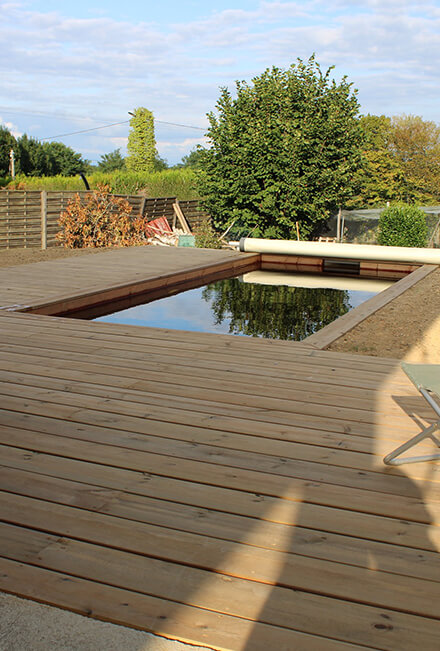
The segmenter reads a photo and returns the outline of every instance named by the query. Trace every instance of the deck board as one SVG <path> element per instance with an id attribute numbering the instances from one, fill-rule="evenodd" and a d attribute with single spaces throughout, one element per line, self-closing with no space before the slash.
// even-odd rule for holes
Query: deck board
<path id="1" fill-rule="evenodd" d="M 381 456 L 417 431 L 416 419 L 431 420 L 432 415 L 395 361 L 318 351 L 302 344 L 107 324 L 2 310 L 0 319 L 0 589 L 92 616 L 213 648 L 246 651 L 278 649 L 329 650 L 363 648 L 386 649 L 437 649 L 440 632 L 439 584 L 440 580 L 440 474 L 436 464 L 419 464 L 392 469 L 383 467 Z M 208 268 L 238 257 L 234 252 L 185 252 L 144 249 L 117 252 L 0 270 L 0 305 L 41 304 L 65 296 L 80 296 L 119 284 L 190 272 L 193 267 Z"/>

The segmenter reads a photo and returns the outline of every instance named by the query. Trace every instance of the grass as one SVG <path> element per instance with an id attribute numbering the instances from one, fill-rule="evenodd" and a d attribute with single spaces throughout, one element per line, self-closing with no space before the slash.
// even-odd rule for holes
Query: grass
<path id="1" fill-rule="evenodd" d="M 149 197 L 176 197 L 182 200 L 197 199 L 201 198 L 195 186 L 195 172 L 187 168 L 163 170 L 159 172 L 145 173 L 122 171 L 110 173 L 94 173 L 86 176 L 92 190 L 100 185 L 108 185 L 114 194 L 131 194 L 144 193 Z M 26 177 L 20 174 L 14 181 L 8 184 L 8 189 L 60 191 L 80 191 L 85 189 L 83 181 L 79 176 L 69 177 L 62 176 L 42 177 Z"/>

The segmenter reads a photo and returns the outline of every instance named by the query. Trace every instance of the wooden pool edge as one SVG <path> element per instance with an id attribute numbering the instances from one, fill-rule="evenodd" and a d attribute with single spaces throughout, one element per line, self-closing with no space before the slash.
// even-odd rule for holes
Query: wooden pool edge
<path id="1" fill-rule="evenodd" d="M 261 253 L 241 253 L 238 258 L 211 263 L 198 264 L 180 271 L 173 271 L 146 278 L 140 278 L 93 288 L 85 291 L 70 292 L 25 305 L 19 304 L 8 306 L 7 311 L 54 316 L 62 316 L 84 318 L 83 311 L 95 309 L 127 300 L 133 299 L 134 304 L 156 300 L 173 294 L 236 275 L 258 270 L 266 266 Z M 422 265 L 399 280 L 392 286 L 371 298 L 315 333 L 297 343 L 316 350 L 324 350 L 353 329 L 369 317 L 432 273 L 439 265 Z"/>
<path id="2" fill-rule="evenodd" d="M 334 343 L 372 315 L 414 286 L 423 280 L 434 271 L 438 269 L 438 265 L 423 265 L 382 292 L 380 292 L 346 314 L 342 316 L 312 335 L 303 340 L 301 344 L 320 350 L 324 350 Z"/>
<path id="3" fill-rule="evenodd" d="M 260 268 L 260 254 L 246 254 L 246 258 L 199 265 L 179 272 L 174 271 L 156 276 L 95 289 L 75 294 L 71 293 L 54 297 L 47 301 L 43 301 L 24 306 L 14 306 L 13 311 L 50 316 L 71 316 L 78 312 L 131 297 L 148 295 L 148 300 L 154 300 L 168 296 L 179 291 L 183 291 L 242 273 L 256 270 Z"/>

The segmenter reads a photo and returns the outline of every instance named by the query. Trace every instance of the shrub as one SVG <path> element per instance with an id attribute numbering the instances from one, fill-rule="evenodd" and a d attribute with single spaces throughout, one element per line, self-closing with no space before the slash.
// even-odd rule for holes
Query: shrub
<path id="1" fill-rule="evenodd" d="M 222 242 L 219 236 L 213 228 L 209 219 L 205 219 L 198 227 L 194 229 L 195 241 L 195 246 L 199 248 L 209 248 L 218 249 L 222 248 Z"/>
<path id="2" fill-rule="evenodd" d="M 130 172 L 126 170 L 119 170 L 115 172 L 95 172 L 86 176 L 92 190 L 103 185 L 108 186 L 110 192 L 114 194 L 132 194 L 143 193 L 149 197 L 176 197 L 182 200 L 198 199 L 199 195 L 195 187 L 195 173 L 193 169 L 183 168 L 179 169 L 169 169 L 158 172 L 147 173 L 143 172 Z M 15 180 L 8 184 L 9 189 L 60 191 L 84 191 L 84 183 L 79 176 L 73 177 L 54 176 L 50 177 L 27 177 L 23 175 L 18 175 Z"/>
<path id="3" fill-rule="evenodd" d="M 61 230 L 55 237 L 67 248 L 81 248 L 137 245 L 146 243 L 145 226 L 147 220 L 139 217 L 132 219 L 131 214 L 132 208 L 126 200 L 109 194 L 107 186 L 102 186 L 89 193 L 82 199 L 78 194 L 68 202 L 66 211 L 61 214 L 59 221 Z"/>
<path id="4" fill-rule="evenodd" d="M 378 244 L 389 246 L 418 247 L 427 247 L 427 236 L 428 232 L 425 213 L 420 209 L 414 206 L 402 204 L 389 207 L 382 212 L 379 220 L 378 239 Z"/>

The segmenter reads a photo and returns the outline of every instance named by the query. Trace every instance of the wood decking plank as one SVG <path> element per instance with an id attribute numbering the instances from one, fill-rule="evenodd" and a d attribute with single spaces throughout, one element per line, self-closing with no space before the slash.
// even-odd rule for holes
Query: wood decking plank
<path id="1" fill-rule="evenodd" d="M 236 252 L 192 250 L 154 250 L 143 247 L 0 270 L 0 518 L 0 588 L 106 619 L 217 649 L 316 649 L 365 648 L 390 649 L 437 648 L 440 630 L 438 601 L 440 530 L 440 489 L 436 465 L 419 464 L 403 469 L 384 469 L 380 456 L 418 430 L 414 420 L 433 418 L 395 360 L 323 352 L 305 344 L 73 320 L 12 311 L 32 305 L 41 313 L 82 304 L 148 288 L 171 287 L 172 283 L 220 273 L 249 262 Z"/>
<path id="2" fill-rule="evenodd" d="M 0 586 L 3 590 L 69 609 L 82 614 L 152 632 L 165 637 L 195 644 L 202 644 L 219 651 L 241 651 L 246 640 L 252 637 L 253 650 L 266 651 L 273 644 L 281 651 L 291 651 L 292 646 L 298 651 L 310 651 L 311 646 L 318 651 L 338 651 L 342 649 L 352 650 L 359 649 L 359 644 L 351 645 L 341 641 L 298 633 L 290 630 L 232 617 L 183 605 L 176 607 L 176 603 L 74 577 L 1 558 L 0 563 Z"/>
<path id="3" fill-rule="evenodd" d="M 62 437 L 17 430 L 10 428 L 0 428 L 0 442 L 8 444 L 9 437 L 13 434 L 14 446 L 29 450 L 103 464 L 115 468 L 122 468 L 159 476 L 185 481 L 192 481 L 204 485 L 231 488 L 240 491 L 285 499 L 288 508 L 290 501 L 299 502 L 307 497 L 308 502 L 340 508 L 350 508 L 373 514 L 379 514 L 393 512 L 378 505 L 383 494 L 356 489 L 343 490 L 349 488 L 340 485 L 287 478 L 239 469 L 235 469 L 233 473 L 226 468 L 212 464 L 183 460 L 178 463 L 172 458 L 127 450 L 124 454 L 124 463 L 121 464 L 120 449 L 78 440 L 74 441 Z M 420 519 L 423 510 L 420 505 L 420 493 L 412 482 L 408 482 L 407 498 L 410 505 L 412 497 L 415 501 L 415 509 Z M 407 521 L 400 520 L 398 528 L 399 535 L 408 535 L 407 528 L 413 526 Z M 438 538 L 439 531 L 432 530 L 431 534 L 434 538 Z M 430 494 L 429 501 L 436 503 L 434 498 Z M 329 512 L 328 518 L 334 517 L 334 513 Z M 325 517 L 325 510 L 320 516 Z M 403 527 L 405 534 L 401 533 Z"/>
<path id="4" fill-rule="evenodd" d="M 313 438 L 313 431 L 311 436 L 313 445 L 308 444 L 308 434 L 304 436 L 305 443 L 298 442 L 296 430 L 284 429 L 279 438 L 272 438 L 270 428 L 260 431 L 256 428 L 243 428 L 234 432 L 204 427 L 202 422 L 191 425 L 165 414 L 162 420 L 151 415 L 135 420 L 131 420 L 133 433 L 128 438 L 115 432 L 113 439 L 118 441 L 126 447 L 163 452 L 170 446 L 165 439 L 173 439 L 173 456 L 179 456 L 179 450 L 184 457 L 189 444 L 192 453 L 198 454 L 207 460 L 215 461 L 215 457 L 222 453 L 221 449 L 236 451 L 236 459 L 243 459 L 239 452 L 246 452 L 245 461 L 252 466 L 256 463 L 262 471 L 266 463 L 266 471 L 270 472 L 280 467 L 280 457 L 282 458 L 283 470 L 288 470 L 290 461 L 307 461 L 345 468 L 353 468 L 365 471 L 381 471 L 382 460 L 372 449 L 371 443 L 365 443 L 362 453 L 342 449 L 342 445 L 349 435 L 333 440 L 325 441 L 325 433 L 321 432 Z M 21 407 L 21 399 L 3 396 L 4 411 L 1 423 L 25 426 L 31 421 L 14 415 L 8 418 L 6 410 Z M 34 421 L 34 426 L 39 430 L 42 424 L 45 432 L 55 433 L 52 420 L 44 421 L 39 418 Z M 111 442 L 108 429 L 104 432 L 89 429 L 90 435 L 94 432 L 96 441 L 103 440 Z M 28 402 L 29 413 L 39 414 L 39 401 Z M 71 423 L 67 421 L 63 426 L 64 436 L 71 430 Z M 69 421 L 73 421 L 77 418 L 68 410 L 64 413 Z M 391 468 L 388 475 L 399 475 L 399 471 Z M 119 429 L 117 420 L 111 429 Z M 151 403 L 147 395 L 144 402 Z M 27 396 L 27 392 L 22 392 L 21 397 Z M 109 411 L 115 412 L 115 408 L 109 407 Z M 124 398 L 128 399 L 129 395 L 124 393 Z"/>
<path id="5" fill-rule="evenodd" d="M 385 615 L 393 620 L 394 624 L 386 649 L 407 647 L 409 643 L 433 644 L 440 625 L 427 619 L 377 609 L 346 602 L 335 602 L 331 599 L 231 577 L 227 582 L 221 575 L 181 565 L 178 572 L 173 564 L 79 541 L 65 536 L 59 537 L 0 523 L 0 555 L 10 560 L 29 563 L 48 570 L 67 573 L 72 576 L 174 602 L 176 610 L 183 604 L 214 612 L 299 632 L 332 638 L 344 641 L 382 646 L 385 636 L 378 625 Z M 199 586 L 204 584 L 206 589 L 200 590 Z"/>
<path id="6" fill-rule="evenodd" d="M 340 397 L 343 389 L 345 398 L 357 397 L 374 400 L 376 395 L 377 388 L 362 388 L 337 385 L 324 382 L 322 378 L 298 378 L 296 373 L 290 378 L 288 383 L 273 378 L 269 385 L 258 377 L 244 372 L 236 372 L 225 381 L 225 373 L 213 370 L 201 376 L 202 367 L 189 368 L 177 375 L 160 368 L 149 367 L 147 376 L 144 366 L 135 367 L 122 360 L 111 358 L 102 361 L 99 356 L 69 353 L 69 368 L 66 368 L 66 353 L 58 350 L 11 346 L 10 350 L 0 349 L 0 360 L 5 363 L 12 362 L 32 364 L 35 373 L 39 373 L 44 366 L 45 372 L 69 374 L 81 370 L 92 382 L 94 378 L 106 377 L 113 386 L 128 386 L 128 380 L 135 388 L 139 381 L 152 384 L 159 383 L 190 389 L 201 387 L 222 391 L 226 386 L 228 391 L 239 398 L 243 396 L 253 395 L 257 392 L 262 395 L 287 399 L 291 398 L 292 390 L 310 387 L 325 394 L 331 394 Z"/>
<path id="7" fill-rule="evenodd" d="M 87 448 L 104 444 L 101 450 L 102 462 L 117 465 L 118 452 L 123 448 L 125 467 L 135 469 L 144 469 L 140 463 L 152 468 L 155 462 L 162 473 L 172 472 L 171 477 L 176 472 L 177 458 L 180 472 L 194 472 L 203 477 L 211 471 L 213 476 L 221 476 L 229 466 L 233 470 L 234 478 L 243 478 L 245 487 L 248 480 L 252 483 L 260 473 L 266 483 L 276 482 L 277 478 L 285 483 L 294 479 L 314 481 L 357 488 L 379 493 L 412 496 L 418 494 L 418 489 L 398 473 L 385 474 L 374 470 L 359 470 L 309 461 L 274 457 L 266 459 L 258 454 L 254 458 L 248 453 L 225 448 L 205 446 L 195 443 L 176 443 L 163 447 L 162 437 L 148 437 L 142 435 L 143 419 L 138 420 L 137 429 L 141 428 L 141 436 L 123 430 L 136 424 L 136 418 L 125 416 L 125 427 L 115 431 L 115 416 L 106 412 L 89 410 L 85 413 L 78 407 L 66 407 L 54 404 L 52 411 L 54 415 L 79 423 L 88 422 L 103 428 L 94 430 L 93 437 L 87 434 L 87 428 L 75 428 L 66 433 L 69 439 L 54 442 L 53 438 L 63 438 L 54 432 L 50 439 L 43 433 L 39 438 L 40 444 L 44 439 L 49 446 L 72 447 L 74 455 Z M 25 398 L 24 405 L 29 412 L 44 413 L 47 408 L 47 402 Z M 430 482 L 430 499 L 440 500 L 440 487 L 437 482 Z M 6 426 L 0 434 L 0 440 L 5 444 L 8 435 Z M 13 402 L 5 396 L 3 400 L 6 409 L 13 407 Z M 26 440 L 27 436 L 25 431 L 20 431 L 20 438 Z M 34 431 L 27 418 L 27 427 Z M 6 414 L 0 415 L 4 423 Z"/>
<path id="8" fill-rule="evenodd" d="M 265 366 L 265 362 L 269 361 L 271 366 L 267 370 L 290 370 L 292 364 L 285 358 L 290 356 L 287 347 L 280 359 L 275 359 L 268 349 L 265 355 L 252 355 L 252 349 L 248 351 L 246 345 L 236 351 L 233 346 L 224 341 L 221 346 L 197 333 L 197 337 L 193 334 L 190 346 L 188 340 L 182 341 L 174 341 L 170 339 L 159 349 L 164 353 L 169 350 L 177 358 L 190 356 L 196 360 L 202 352 L 207 361 L 217 361 L 222 358 L 231 362 Z M 71 330 L 66 329 L 66 334 L 60 334 L 59 330 L 53 329 L 50 339 L 51 345 L 63 343 L 69 338 L 73 345 L 86 344 L 98 340 L 103 349 L 117 347 L 120 351 L 129 352 L 136 352 L 141 350 L 145 353 L 157 351 L 157 341 L 148 339 L 147 336 L 140 337 L 118 334 L 118 326 L 114 324 L 107 324 L 115 329 L 112 334 L 109 328 L 107 335 L 91 330 L 84 334 L 70 325 Z M 389 362 L 381 369 L 370 362 L 366 362 L 341 359 L 331 355 L 323 360 L 319 357 L 314 359 L 316 351 L 300 345 L 298 342 L 285 342 L 291 349 L 290 355 L 297 348 L 301 349 L 298 355 L 297 362 L 301 361 L 320 364 L 323 370 L 336 367 L 343 368 L 349 373 L 353 371 L 357 374 L 362 371 L 377 379 L 396 367 L 396 363 Z M 47 332 L 45 328 L 40 330 L 30 323 L 19 322 L 16 327 L 21 336 L 34 339 L 40 334 L 47 338 Z M 134 329 L 139 329 L 139 326 L 130 326 Z M 210 335 L 217 337 L 222 335 Z"/>
<path id="9" fill-rule="evenodd" d="M 297 526 L 350 536 L 355 532 L 366 541 L 376 541 L 422 549 L 431 550 L 437 535 L 432 527 L 428 533 L 434 540 L 428 540 L 427 531 L 433 517 L 440 523 L 440 506 L 429 501 L 422 507 L 418 498 L 406 498 L 394 496 L 392 502 L 378 499 L 374 502 L 367 502 L 363 491 L 354 491 L 353 503 L 348 499 L 351 494 L 347 489 L 329 486 L 323 491 L 320 485 L 298 484 L 296 501 L 293 494 L 288 497 L 241 491 L 227 487 L 221 487 L 165 477 L 158 475 L 106 466 L 41 452 L 35 453 L 28 450 L 1 445 L 2 467 L 22 470 L 81 483 L 92 483 L 100 489 L 87 494 L 81 491 L 78 506 L 84 506 L 93 510 L 107 503 L 109 493 L 125 500 L 128 494 L 137 496 L 141 499 L 147 497 L 233 515 L 255 518 L 261 521 L 291 526 Z M 346 510 L 354 507 L 355 499 L 359 510 Z M 321 496 L 325 491 L 328 500 L 322 500 Z M 34 495 L 30 489 L 29 496 Z"/>
<path id="10" fill-rule="evenodd" d="M 286 383 L 283 390 L 272 393 L 263 386 L 245 392 L 242 384 L 223 376 L 223 380 L 212 387 L 206 386 L 209 382 L 196 381 L 196 375 L 190 383 L 177 384 L 175 375 L 169 374 L 161 381 L 160 388 L 156 386 L 157 378 L 154 382 L 149 371 L 146 379 L 134 380 L 135 372 L 126 368 L 125 378 L 120 369 L 114 369 L 110 375 L 102 373 L 102 367 L 97 361 L 93 364 L 82 365 L 79 369 L 56 369 L 45 360 L 44 356 L 27 363 L 20 363 L 20 357 L 15 355 L 14 374 L 24 378 L 29 375 L 28 383 L 52 379 L 72 380 L 79 384 L 89 383 L 98 387 L 111 387 L 114 391 L 122 389 L 149 395 L 156 394 L 160 396 L 171 395 L 177 400 L 185 399 L 184 403 L 194 403 L 195 394 L 198 401 L 224 403 L 228 405 L 241 406 L 249 408 L 256 407 L 293 413 L 298 413 L 297 402 L 306 401 L 311 404 L 334 407 L 340 403 L 341 398 L 340 391 L 328 392 L 325 383 L 316 386 L 314 382 L 292 382 Z M 351 396 L 349 392 L 344 391 L 344 407 L 377 413 L 384 410 L 388 416 L 392 414 L 401 417 L 402 409 L 391 399 L 382 401 L 379 410 L 377 406 L 376 393 L 364 391 L 363 395 Z M 406 402 L 414 409 L 419 408 L 421 413 L 433 414 L 420 395 L 406 398 Z M 0 371 L 10 373 L 10 357 L 0 352 Z M 137 375 L 145 377 L 145 371 Z"/>
<path id="11" fill-rule="evenodd" d="M 160 396 L 147 397 L 148 413 L 141 402 L 130 400 L 123 401 L 115 399 L 112 404 L 115 411 L 120 414 L 133 415 L 155 419 L 175 420 L 213 428 L 240 432 L 251 426 L 264 429 L 269 424 L 288 427 L 292 421 L 292 416 L 288 413 L 268 408 L 255 408 L 243 406 L 230 406 L 205 401 L 174 399 L 174 403 L 183 403 L 183 407 L 171 406 L 168 398 Z M 393 426 L 398 427 L 401 431 L 410 433 L 415 429 L 409 417 L 404 421 L 400 412 L 395 417 L 371 413 L 365 410 L 358 410 L 335 406 L 317 406 L 313 403 L 291 400 L 296 407 L 294 412 L 296 424 L 303 427 L 313 427 L 319 430 L 347 433 L 355 432 L 361 435 L 371 435 L 379 426 L 386 426 L 389 431 Z M 25 378 L 21 375 L 21 385 L 7 380 L 0 383 L 0 392 L 5 395 L 20 395 L 25 392 L 31 398 L 59 404 L 89 406 L 99 409 L 102 404 L 108 405 L 112 394 L 117 396 L 117 389 L 103 389 L 110 394 L 90 397 L 81 393 L 80 384 L 58 381 L 65 387 L 66 391 L 35 386 L 30 387 L 25 384 Z M 41 383 L 56 385 L 57 380 L 41 379 Z M 100 393 L 95 386 L 94 393 Z"/>
<path id="12" fill-rule="evenodd" d="M 69 507 L 7 493 L 0 493 L 0 520 L 19 526 L 34 528 L 56 535 L 67 535 L 72 538 L 207 570 L 233 577 L 310 592 L 367 605 L 374 603 L 378 606 L 411 614 L 440 619 L 440 606 L 438 602 L 438 583 L 327 561 L 248 546 L 175 530 L 171 539 L 168 530 L 154 525 L 124 520 L 105 514 L 89 513 L 74 507 Z"/>
<path id="13" fill-rule="evenodd" d="M 298 524 L 294 526 L 267 521 L 253 520 L 249 514 L 245 517 L 199 507 L 194 507 L 184 504 L 131 494 L 113 489 L 99 490 L 97 486 L 84 483 L 85 477 L 81 477 L 82 483 L 3 466 L 0 476 L 0 490 L 48 501 L 113 515 L 125 519 L 148 523 L 248 545 L 354 565 L 368 569 L 372 557 L 378 570 L 440 582 L 440 558 L 436 552 L 388 543 L 365 540 L 359 536 L 366 534 L 358 528 L 347 535 L 333 534 L 321 528 L 311 530 Z M 381 530 L 381 523 L 370 518 L 368 524 L 375 529 L 377 539 Z M 339 514 L 334 510 L 333 515 L 337 521 Z M 315 526 L 325 526 L 325 520 Z M 412 541 L 406 541 L 406 545 L 410 545 Z"/>

